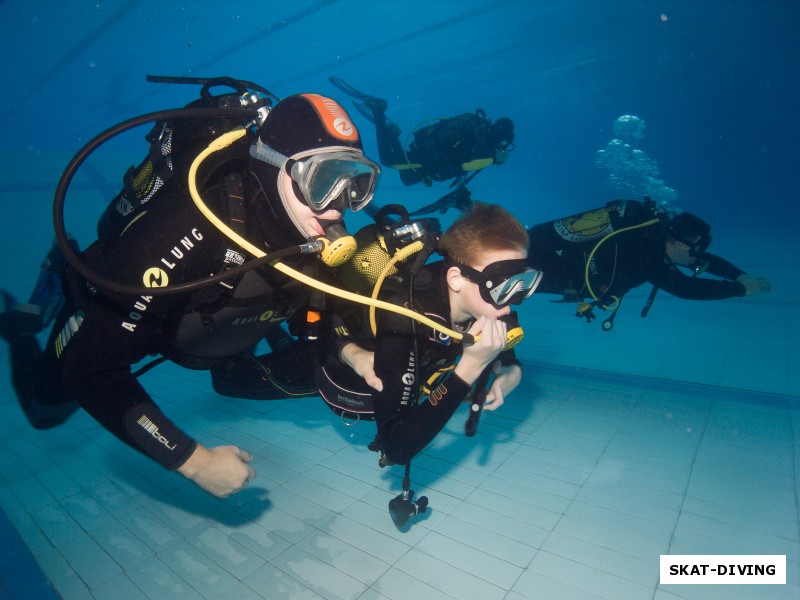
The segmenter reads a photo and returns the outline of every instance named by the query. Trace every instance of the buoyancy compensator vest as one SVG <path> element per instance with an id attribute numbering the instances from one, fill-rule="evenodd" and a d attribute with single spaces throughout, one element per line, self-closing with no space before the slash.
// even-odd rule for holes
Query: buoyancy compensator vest
<path id="1" fill-rule="evenodd" d="M 237 114 L 226 115 L 225 110 L 249 108 L 261 111 L 264 118 L 276 97 L 264 88 L 252 83 L 227 77 L 221 77 L 208 79 L 152 76 L 148 75 L 147 80 L 153 82 L 202 84 L 199 98 L 186 105 L 184 109 L 217 109 L 219 113 L 213 116 L 175 118 L 156 122 L 152 129 L 145 137 L 149 145 L 148 154 L 138 166 L 129 168 L 123 178 L 123 188 L 110 203 L 100 218 L 96 229 L 100 241 L 118 238 L 127 226 L 141 213 L 146 205 L 173 175 L 187 173 L 194 158 L 214 139 L 237 126 L 246 124 L 250 118 Z M 209 180 L 223 163 L 236 159 L 235 148 L 230 152 L 219 154 L 202 169 L 200 185 Z M 236 91 L 215 95 L 211 93 L 211 88 L 219 86 L 229 87 Z M 242 146 L 240 159 L 247 160 L 247 147 Z"/>

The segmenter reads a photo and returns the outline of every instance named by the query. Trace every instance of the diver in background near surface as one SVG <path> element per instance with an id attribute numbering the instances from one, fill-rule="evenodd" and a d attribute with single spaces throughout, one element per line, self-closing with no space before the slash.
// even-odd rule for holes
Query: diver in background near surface
<path id="1" fill-rule="evenodd" d="M 411 216 L 436 212 L 445 213 L 450 207 L 464 212 L 471 203 L 470 193 L 466 186 L 482 169 L 492 165 L 500 165 L 506 162 L 509 152 L 514 149 L 514 125 L 510 118 L 501 118 L 493 123 L 482 109 L 449 118 L 432 119 L 414 129 L 412 141 L 406 149 L 400 141 L 400 128 L 386 116 L 388 104 L 385 100 L 362 93 L 337 77 L 329 77 L 330 82 L 340 90 L 355 98 L 354 103 L 359 112 L 375 125 L 380 161 L 383 166 L 398 170 L 403 184 L 409 186 L 419 183 L 430 187 L 434 182 L 451 181 L 450 187 L 455 189 L 435 203 L 410 212 Z"/>

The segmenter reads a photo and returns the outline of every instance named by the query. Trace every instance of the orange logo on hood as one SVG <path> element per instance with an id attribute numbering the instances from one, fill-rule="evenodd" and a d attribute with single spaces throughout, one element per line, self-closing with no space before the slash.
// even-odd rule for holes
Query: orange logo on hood
<path id="1" fill-rule="evenodd" d="M 327 131 L 332 137 L 349 142 L 354 142 L 359 140 L 359 134 L 348 115 L 342 107 L 332 99 L 315 94 L 302 94 L 303 97 L 307 98 L 312 105 L 322 121 Z"/>

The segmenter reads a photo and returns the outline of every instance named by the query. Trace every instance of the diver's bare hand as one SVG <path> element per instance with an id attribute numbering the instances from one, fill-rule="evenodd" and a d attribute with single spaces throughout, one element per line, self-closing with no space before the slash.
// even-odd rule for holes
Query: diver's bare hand
<path id="1" fill-rule="evenodd" d="M 492 366 L 495 377 L 485 399 L 484 410 L 492 411 L 497 409 L 504 403 L 505 397 L 513 391 L 520 383 L 522 374 L 522 370 L 519 365 L 514 364 L 507 366 L 502 366 L 500 362 L 496 361 Z"/>
<path id="2" fill-rule="evenodd" d="M 502 350 L 506 342 L 507 326 L 503 321 L 479 317 L 467 331 L 476 338 L 474 343 L 464 348 L 461 360 L 457 364 L 454 372 L 464 381 L 470 385 L 475 382 L 485 367 L 493 361 Z"/>
<path id="3" fill-rule="evenodd" d="M 256 471 L 247 464 L 253 459 L 251 454 L 235 446 L 221 446 L 210 448 L 198 444 L 196 449 L 185 463 L 177 470 L 204 490 L 217 497 L 224 498 L 245 488 L 256 475 Z"/>
<path id="4" fill-rule="evenodd" d="M 343 347 L 340 353 L 340 357 L 341 361 L 352 369 L 358 375 L 364 379 L 369 386 L 377 391 L 383 391 L 383 384 L 380 378 L 377 377 L 374 370 L 374 352 L 362 348 L 355 343 L 350 343 Z"/>
<path id="5" fill-rule="evenodd" d="M 742 273 L 737 279 L 738 282 L 744 285 L 746 291 L 745 295 L 748 296 L 760 293 L 770 292 L 772 288 L 771 284 L 766 278 L 760 277 L 753 277 Z"/>

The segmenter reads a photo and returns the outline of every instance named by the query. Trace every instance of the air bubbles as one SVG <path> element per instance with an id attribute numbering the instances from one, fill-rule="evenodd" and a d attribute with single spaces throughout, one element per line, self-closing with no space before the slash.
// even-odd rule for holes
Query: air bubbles
<path id="1" fill-rule="evenodd" d="M 614 138 L 607 143 L 605 147 L 595 154 L 595 164 L 607 173 L 607 183 L 619 193 L 629 197 L 649 196 L 658 203 L 668 205 L 677 199 L 677 192 L 666 184 L 660 177 L 657 164 L 644 151 L 637 147 L 644 137 L 645 121 L 635 115 L 625 114 L 616 119 L 613 125 Z"/>

